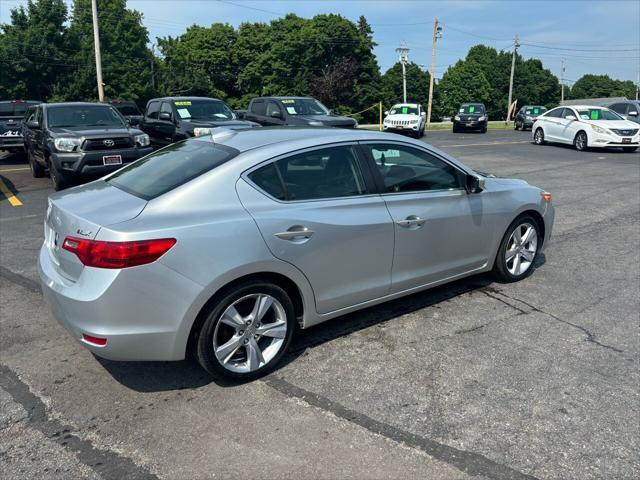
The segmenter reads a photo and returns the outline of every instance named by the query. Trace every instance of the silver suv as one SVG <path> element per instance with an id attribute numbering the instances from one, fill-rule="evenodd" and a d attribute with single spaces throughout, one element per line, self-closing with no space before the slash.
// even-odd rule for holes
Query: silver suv
<path id="1" fill-rule="evenodd" d="M 488 177 L 478 173 L 448 155 L 421 142 L 379 132 L 316 128 L 290 129 L 261 129 L 226 131 L 173 144 L 95 182 L 51 195 L 47 209 L 44 241 L 38 261 L 44 296 L 57 319 L 74 337 L 97 355 L 116 360 L 180 360 L 191 349 L 205 369 L 216 377 L 253 378 L 271 370 L 286 350 L 296 329 L 312 326 L 343 314 L 480 272 L 493 271 L 501 281 L 517 281 L 529 275 L 551 234 L 554 212 L 549 194 L 520 180 Z"/>

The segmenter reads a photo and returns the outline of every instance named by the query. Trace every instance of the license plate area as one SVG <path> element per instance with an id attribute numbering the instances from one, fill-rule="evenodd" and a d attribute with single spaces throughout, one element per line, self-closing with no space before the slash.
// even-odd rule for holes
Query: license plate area
<path id="1" fill-rule="evenodd" d="M 631 143 L 631 138 L 623 138 L 622 141 L 622 143 Z"/>
<path id="2" fill-rule="evenodd" d="M 118 165 L 122 164 L 122 160 L 121 155 L 109 155 L 101 157 L 103 158 L 103 164 L 106 165 Z"/>

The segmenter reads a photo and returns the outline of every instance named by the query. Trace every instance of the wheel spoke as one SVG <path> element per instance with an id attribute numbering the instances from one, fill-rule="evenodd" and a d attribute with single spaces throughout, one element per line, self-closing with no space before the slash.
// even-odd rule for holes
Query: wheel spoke
<path id="1" fill-rule="evenodd" d="M 215 349 L 215 354 L 218 359 L 225 365 L 242 344 L 241 342 L 242 338 L 239 336 L 235 335 L 225 343 Z"/>
<path id="2" fill-rule="evenodd" d="M 516 246 L 522 244 L 521 230 L 520 232 L 521 227 L 519 225 L 514 231 L 513 235 Z"/>
<path id="3" fill-rule="evenodd" d="M 524 257 L 524 259 L 530 262 L 532 262 L 534 257 L 534 252 L 524 249 L 521 253 L 522 257 Z"/>
<path id="4" fill-rule="evenodd" d="M 277 321 L 277 322 L 265 324 L 261 325 L 256 331 L 256 333 L 262 336 L 277 338 L 285 338 L 286 332 L 286 322 L 282 321 Z"/>
<path id="5" fill-rule="evenodd" d="M 507 262 L 511 261 L 516 254 L 517 252 L 517 250 L 514 245 L 511 249 L 507 250 L 505 254 L 505 261 Z"/>
<path id="6" fill-rule="evenodd" d="M 520 256 L 521 255 L 517 254 L 514 259 L 513 264 L 513 272 L 511 272 L 515 275 L 519 275 L 520 273 L 520 269 L 521 261 Z"/>
<path id="7" fill-rule="evenodd" d="M 261 365 L 265 363 L 260 347 L 255 339 L 250 339 L 249 343 L 246 345 L 247 361 L 247 365 L 250 371 L 258 369 Z"/>
<path id="8" fill-rule="evenodd" d="M 531 239 L 534 229 L 531 227 L 527 227 L 525 231 L 525 233 L 522 237 L 522 244 L 524 244 L 528 243 Z"/>
<path id="9" fill-rule="evenodd" d="M 254 321 L 259 321 L 265 316 L 266 312 L 270 309 L 273 304 L 273 298 L 270 296 L 262 295 L 258 295 L 251 315 Z"/>
<path id="10" fill-rule="evenodd" d="M 220 321 L 225 324 L 235 329 L 236 331 L 245 325 L 245 321 L 236 308 L 233 305 L 226 309 Z"/>

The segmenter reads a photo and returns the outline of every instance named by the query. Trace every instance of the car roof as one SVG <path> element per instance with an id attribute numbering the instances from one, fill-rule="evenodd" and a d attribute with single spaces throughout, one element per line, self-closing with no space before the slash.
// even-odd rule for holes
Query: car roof
<path id="1" fill-rule="evenodd" d="M 261 97 L 257 97 L 252 100 L 263 99 L 281 100 L 288 99 L 314 99 L 313 97 L 307 96 L 263 96 Z"/>
<path id="2" fill-rule="evenodd" d="M 608 108 L 607 106 L 597 105 L 567 105 L 563 107 L 566 108 L 585 109 L 603 109 Z"/>
<path id="3" fill-rule="evenodd" d="M 222 127 L 215 130 L 212 135 L 197 137 L 199 141 L 207 141 L 228 146 L 242 152 L 278 144 L 285 144 L 292 142 L 308 143 L 310 147 L 326 143 L 332 143 L 371 140 L 401 140 L 396 134 L 366 130 L 312 127 L 268 127 L 241 129 L 226 129 Z"/>
<path id="4" fill-rule="evenodd" d="M 92 102 L 59 102 L 55 103 L 44 103 L 43 105 L 47 107 L 47 108 L 51 107 L 70 106 L 95 106 L 112 107 L 114 106 L 108 103 Z"/>
<path id="5" fill-rule="evenodd" d="M 189 100 L 206 100 L 223 101 L 220 99 L 212 97 L 190 96 L 168 96 L 166 97 L 162 97 L 154 98 L 148 101 L 162 101 Z"/>

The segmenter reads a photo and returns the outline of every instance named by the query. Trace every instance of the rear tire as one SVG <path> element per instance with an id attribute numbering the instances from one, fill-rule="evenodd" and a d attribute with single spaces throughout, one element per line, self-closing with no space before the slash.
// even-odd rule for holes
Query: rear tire
<path id="1" fill-rule="evenodd" d="M 508 227 L 498 249 L 493 269 L 493 274 L 498 281 L 506 283 L 516 282 L 525 278 L 533 272 L 535 262 L 542 242 L 540 227 L 535 219 L 529 215 L 524 214 L 516 218 Z"/>
<path id="2" fill-rule="evenodd" d="M 514 122 L 514 130 L 518 131 L 519 129 L 520 131 L 520 127 L 519 127 L 517 122 Z"/>
<path id="3" fill-rule="evenodd" d="M 635 152 L 638 148 L 639 147 L 622 147 L 623 151 L 627 153 L 631 153 Z"/>
<path id="4" fill-rule="evenodd" d="M 45 170 L 43 166 L 41 166 L 33 156 L 30 150 L 25 145 L 26 156 L 27 154 L 27 160 L 29 164 L 32 175 L 35 178 L 41 178 L 45 176 Z"/>
<path id="5" fill-rule="evenodd" d="M 545 138 L 543 129 L 539 127 L 535 132 L 534 135 L 534 143 L 538 145 L 543 145 L 545 142 Z"/>
<path id="6" fill-rule="evenodd" d="M 587 151 L 588 149 L 588 138 L 585 132 L 581 131 L 576 134 L 576 135 L 574 139 L 574 147 L 579 151 Z"/>
<path id="7" fill-rule="evenodd" d="M 206 318 L 197 335 L 196 346 L 196 357 L 201 366 L 214 378 L 220 380 L 230 379 L 244 381 L 253 380 L 266 374 L 274 369 L 288 348 L 297 325 L 292 301 L 286 292 L 276 284 L 255 280 L 248 280 L 221 294 L 221 298 L 206 313 Z M 270 306 L 264 309 L 259 305 L 267 305 L 268 301 Z"/>

